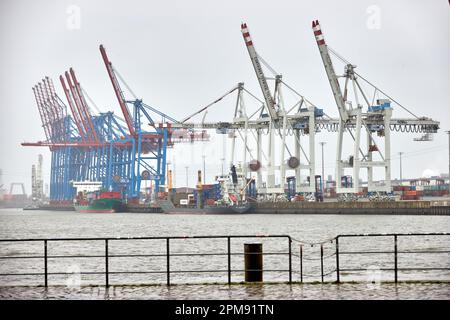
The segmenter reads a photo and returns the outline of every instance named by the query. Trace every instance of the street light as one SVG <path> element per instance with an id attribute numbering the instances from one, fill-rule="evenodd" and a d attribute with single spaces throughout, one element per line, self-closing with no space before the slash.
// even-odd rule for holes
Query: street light
<path id="1" fill-rule="evenodd" d="M 450 130 L 445 132 L 448 134 L 449 140 L 449 197 L 450 195 Z"/>
<path id="2" fill-rule="evenodd" d="M 169 189 L 168 180 L 169 182 L 169 166 L 171 163 L 172 162 L 168 161 L 166 163 L 166 179 L 165 181 L 167 192 L 171 191 Z"/>
<path id="3" fill-rule="evenodd" d="M 322 151 L 322 173 L 321 186 L 322 198 L 324 194 L 324 178 L 325 180 L 324 173 L 324 144 L 325 146 L 326 142 L 320 142 L 321 147 Z"/>
<path id="4" fill-rule="evenodd" d="M 205 164 L 205 160 L 206 156 L 204 155 L 202 155 L 203 161 L 203 184 L 207 183 L 206 182 L 206 173 Z"/>
<path id="5" fill-rule="evenodd" d="M 403 181 L 402 176 L 402 156 L 403 152 L 399 152 L 400 162 L 400 185 L 402 185 L 402 179 Z"/>
<path id="6" fill-rule="evenodd" d="M 188 168 L 190 167 L 186 166 L 185 165 L 186 173 L 186 187 L 188 187 Z"/>

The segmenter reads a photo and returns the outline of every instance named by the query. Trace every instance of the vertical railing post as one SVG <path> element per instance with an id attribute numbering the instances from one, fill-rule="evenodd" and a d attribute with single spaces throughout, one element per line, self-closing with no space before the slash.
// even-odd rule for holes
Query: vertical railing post
<path id="1" fill-rule="evenodd" d="M 300 280 L 303 284 L 303 246 L 304 245 L 300 244 Z"/>
<path id="2" fill-rule="evenodd" d="M 47 253 L 47 240 L 44 240 L 44 270 L 45 279 L 44 281 L 46 289 L 48 286 L 48 270 Z"/>
<path id="3" fill-rule="evenodd" d="M 395 283 L 397 283 L 398 279 L 398 268 L 397 251 L 397 235 L 394 235 L 394 269 L 395 279 Z"/>
<path id="4" fill-rule="evenodd" d="M 108 239 L 105 239 L 105 286 L 108 287 L 109 287 L 109 256 Z"/>
<path id="5" fill-rule="evenodd" d="M 323 262 L 323 244 L 321 244 L 320 247 L 320 253 L 321 269 L 321 280 L 323 284 L 324 281 L 324 277 Z"/>
<path id="6" fill-rule="evenodd" d="M 170 249 L 169 238 L 166 238 L 166 258 L 167 262 L 166 264 L 167 270 L 166 268 L 167 278 L 167 286 L 170 286 Z"/>
<path id="7" fill-rule="evenodd" d="M 231 282 L 231 239 L 229 235 L 227 238 L 227 245 L 228 263 L 228 283 L 230 286 Z"/>
<path id="8" fill-rule="evenodd" d="M 340 283 L 340 274 L 339 257 L 339 236 L 337 236 L 335 240 L 336 241 L 335 246 L 336 244 L 336 254 L 335 252 L 336 258 L 336 277 L 337 283 Z"/>
<path id="9" fill-rule="evenodd" d="M 288 241 L 289 241 L 288 245 L 289 253 L 289 282 L 291 285 L 292 281 L 292 241 L 290 237 L 288 237 Z"/>

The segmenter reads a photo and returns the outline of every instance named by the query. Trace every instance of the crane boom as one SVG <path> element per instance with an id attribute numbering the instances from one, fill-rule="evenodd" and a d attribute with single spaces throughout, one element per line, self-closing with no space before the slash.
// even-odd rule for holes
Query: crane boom
<path id="1" fill-rule="evenodd" d="M 264 74 L 257 53 L 255 49 L 246 23 L 242 23 L 241 26 L 241 31 L 249 53 L 256 75 L 264 97 L 269 114 L 272 120 L 278 120 L 278 115 L 275 109 L 275 103 L 270 90 Z"/>
<path id="2" fill-rule="evenodd" d="M 92 120 L 92 116 L 90 112 L 83 94 L 80 84 L 77 79 L 74 71 L 71 67 L 69 71 L 72 77 L 73 83 L 80 102 L 80 105 L 84 113 L 86 123 L 89 130 L 86 134 L 90 133 L 91 136 L 94 141 L 98 141 L 98 137 L 94 126 Z"/>
<path id="3" fill-rule="evenodd" d="M 89 126 L 85 118 L 85 117 L 81 103 L 80 98 L 77 93 L 75 86 L 73 83 L 71 78 L 69 72 L 66 71 L 65 74 L 66 79 L 71 93 L 75 103 L 81 123 L 83 126 L 83 131 L 85 135 L 86 139 L 90 140 L 89 131 Z"/>
<path id="4" fill-rule="evenodd" d="M 112 63 L 108 59 L 105 49 L 102 44 L 100 46 L 100 51 L 108 73 L 114 89 L 117 98 L 128 128 L 131 136 L 135 136 L 135 132 L 133 124 L 124 96 L 112 67 Z"/>
<path id="5" fill-rule="evenodd" d="M 42 125 L 43 126 L 47 141 L 51 141 L 51 134 L 48 127 L 49 120 L 47 118 L 47 114 L 39 94 L 38 87 L 37 85 L 32 88 L 32 89 L 34 93 L 39 113 L 41 117 Z"/>
<path id="6" fill-rule="evenodd" d="M 70 92 L 65 83 L 64 78 L 61 74 L 60 76 L 60 81 L 62 86 L 70 108 L 74 118 L 76 126 L 83 141 L 85 140 L 85 135 L 81 120 L 80 119 L 75 106 Z"/>
<path id="7" fill-rule="evenodd" d="M 327 75 L 338 109 L 340 117 L 345 123 L 348 119 L 348 113 L 345 104 L 341 89 L 335 72 L 333 66 L 330 55 L 321 30 L 321 27 L 318 20 L 312 21 L 312 27 L 316 40 L 322 59 Z"/>

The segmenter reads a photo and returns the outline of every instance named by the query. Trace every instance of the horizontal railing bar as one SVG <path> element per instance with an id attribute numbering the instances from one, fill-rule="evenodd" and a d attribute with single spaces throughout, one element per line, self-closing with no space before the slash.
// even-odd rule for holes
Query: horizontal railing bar
<path id="1" fill-rule="evenodd" d="M 99 238 L 101 237 L 83 238 L 34 238 L 12 239 L 0 239 L 0 242 L 22 242 L 45 241 L 43 240 L 52 241 L 88 241 L 121 240 L 155 240 L 178 239 L 216 239 L 239 238 L 292 238 L 288 235 L 219 235 L 215 236 L 184 236 L 162 237 L 107 237 Z M 450 233 L 389 233 L 385 234 L 341 234 L 330 240 L 340 237 L 370 237 L 397 236 L 433 236 L 450 235 Z"/>
<path id="2" fill-rule="evenodd" d="M 398 268 L 398 270 L 408 271 L 409 270 L 450 270 L 450 268 L 434 267 L 427 267 L 423 268 Z"/>
<path id="3" fill-rule="evenodd" d="M 55 255 L 51 256 L 47 256 L 48 259 L 65 258 L 104 258 L 104 255 Z M 170 256 L 227 256 L 227 253 L 171 253 Z M 132 254 L 130 255 L 108 255 L 109 258 L 114 258 L 114 257 L 118 258 L 127 257 L 166 257 L 166 254 Z M 288 255 L 288 252 L 276 252 L 256 253 L 251 252 L 249 253 L 230 253 L 230 255 L 236 255 L 234 256 L 243 255 Z M 1 257 L 0 255 L 0 259 L 21 259 L 44 258 L 44 256 L 7 256 Z"/>
<path id="4" fill-rule="evenodd" d="M 39 238 L 17 239 L 0 239 L 0 242 L 5 242 L 36 241 L 45 241 L 43 240 L 52 241 L 86 241 L 123 240 L 164 240 L 169 239 L 173 240 L 180 239 L 216 239 L 239 238 L 292 238 L 288 235 L 229 235 L 219 235 L 215 236 L 184 236 L 162 237 L 118 237 L 114 238 L 110 237 L 106 237 L 100 238 L 101 237 L 83 238 Z"/>
<path id="5" fill-rule="evenodd" d="M 23 273 L 25 274 L 19 273 L 13 273 L 9 274 L 0 274 L 0 276 L 12 276 L 21 275 L 19 276 L 26 275 L 45 275 L 45 273 Z M 47 272 L 47 275 L 73 275 L 73 273 L 71 272 Z M 103 272 L 79 272 L 81 273 L 76 273 L 81 275 L 84 274 L 99 274 L 103 275 L 105 273 Z"/>
<path id="6" fill-rule="evenodd" d="M 149 273 L 166 273 L 166 270 L 160 270 L 162 271 L 154 270 L 149 271 L 109 271 L 110 274 L 128 274 Z M 286 269 L 246 269 L 248 270 L 240 269 L 233 269 L 230 271 L 236 272 L 253 271 L 282 272 L 286 272 L 290 270 Z M 171 273 L 204 272 L 228 272 L 228 270 L 171 270 Z M 43 275 L 46 273 L 13 273 L 9 274 L 0 274 L 0 276 L 28 275 Z M 72 272 L 48 272 L 47 275 L 72 275 Z M 80 275 L 87 274 L 104 274 L 104 271 L 94 271 L 92 272 L 83 272 L 75 273 Z"/>
<path id="7" fill-rule="evenodd" d="M 110 274 L 162 274 L 166 273 L 166 271 L 111 271 Z M 228 270 L 175 270 L 170 273 L 201 273 L 210 272 L 215 273 L 228 272 Z M 232 272 L 258 271 L 271 272 L 288 272 L 288 269 L 250 269 L 246 270 L 242 269 L 233 269 Z M 450 270 L 450 268 L 398 268 L 397 270 L 401 271 L 418 270 Z M 0 276 L 41 276 L 45 273 L 16 273 L 14 274 L 0 274 Z M 104 274 L 104 272 L 81 272 L 77 274 L 83 275 Z M 348 272 L 355 271 L 367 271 L 367 269 L 340 269 L 340 271 Z M 48 275 L 68 275 L 73 273 L 59 272 L 49 272 Z M 394 268 L 381 268 L 377 270 L 384 271 L 394 271 Z M 337 270 L 332 270 L 323 276 L 329 275 L 335 272 Z M 320 277 L 319 273 L 318 275 L 308 275 L 314 277 Z M 299 271 L 293 271 L 293 273 L 299 273 Z"/>
<path id="8" fill-rule="evenodd" d="M 344 272 L 357 271 L 368 271 L 368 269 L 366 268 L 360 268 L 348 269 L 344 269 L 340 268 L 340 272 Z M 378 268 L 375 270 L 386 271 L 393 271 L 396 269 L 392 268 Z M 398 268 L 397 270 L 399 270 Z"/>
<path id="9" fill-rule="evenodd" d="M 39 276 L 37 275 L 41 276 L 45 274 L 46 273 L 13 273 L 9 274 L 0 274 L 0 276 Z"/>
<path id="10" fill-rule="evenodd" d="M 277 252 L 265 252 L 267 253 L 261 252 L 262 253 L 256 252 L 250 252 L 246 253 L 230 253 L 230 255 L 236 255 L 234 256 L 245 255 L 287 255 L 290 253 L 286 252 L 279 253 Z M 170 256 L 193 256 L 212 255 L 222 255 L 226 256 L 229 254 L 225 253 L 216 253 L 218 254 L 212 253 L 186 253 L 170 253 Z"/>
<path id="11" fill-rule="evenodd" d="M 417 250 L 419 251 L 399 251 L 396 253 L 450 253 L 450 251 L 423 251 Z"/>
<path id="12" fill-rule="evenodd" d="M 38 258 L 42 259 L 45 257 L 43 256 L 0 256 L 0 259 L 38 259 Z"/>
<path id="13" fill-rule="evenodd" d="M 343 237 L 381 237 L 388 236 L 386 237 L 399 236 L 441 236 L 445 235 L 446 236 L 450 235 L 450 233 L 390 233 L 386 234 L 343 234 L 336 236 L 336 238 Z"/>
<path id="14" fill-rule="evenodd" d="M 405 271 L 412 270 L 418 270 L 416 271 L 425 270 L 450 270 L 450 268 L 442 268 L 434 267 L 436 268 L 430 267 L 431 268 L 425 267 L 423 268 L 397 268 L 397 270 L 401 271 L 401 270 Z M 355 269 L 340 269 L 340 271 L 348 272 L 351 271 L 366 271 L 369 269 L 365 268 L 359 268 Z M 396 269 L 392 268 L 381 268 L 376 270 L 387 271 L 393 271 Z"/>
<path id="15" fill-rule="evenodd" d="M 339 254 L 393 254 L 396 252 L 394 251 L 347 251 L 349 252 L 342 251 L 344 252 L 339 252 Z M 450 253 L 450 251 L 423 251 L 417 250 L 419 251 L 397 251 L 397 254 L 403 253 L 401 254 L 416 253 Z"/>
<path id="16" fill-rule="evenodd" d="M 339 252 L 340 255 L 345 254 L 392 254 L 396 252 L 392 251 L 351 251 L 345 252 L 347 251 L 345 251 Z"/>

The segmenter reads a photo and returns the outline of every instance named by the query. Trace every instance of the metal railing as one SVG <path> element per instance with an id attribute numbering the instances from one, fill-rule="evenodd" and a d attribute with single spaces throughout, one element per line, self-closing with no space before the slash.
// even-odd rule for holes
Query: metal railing
<path id="1" fill-rule="evenodd" d="M 41 276 L 44 280 L 44 286 L 48 288 L 49 282 L 49 276 L 56 275 L 67 275 L 67 272 L 48 272 L 48 260 L 75 258 L 104 258 L 104 271 L 79 272 L 80 275 L 104 275 L 104 282 L 106 287 L 110 286 L 110 275 L 119 274 L 166 274 L 166 285 L 171 286 L 171 275 L 179 273 L 226 273 L 228 285 L 232 283 L 232 273 L 241 273 L 247 271 L 280 272 L 288 274 L 287 282 L 292 282 L 292 258 L 291 245 L 292 241 L 289 235 L 230 235 L 228 236 L 192 236 L 170 237 L 139 237 L 117 238 L 64 238 L 42 239 L 0 239 L 0 244 L 8 243 L 42 242 L 44 255 L 40 256 L 35 255 L 21 256 L 9 255 L 11 256 L 0 256 L 0 261 L 4 260 L 19 259 L 42 259 L 43 263 L 43 272 L 24 273 L 0 273 L 0 280 L 2 277 L 21 276 Z M 232 252 L 232 239 L 239 239 L 284 239 L 287 250 L 287 252 L 261 252 L 263 256 L 275 255 L 288 256 L 288 264 L 286 269 L 252 269 L 245 270 L 232 268 L 231 256 L 239 256 L 250 255 L 255 253 Z M 104 250 L 102 255 L 49 255 L 48 244 L 55 242 L 59 243 L 67 241 L 71 241 L 81 242 L 85 241 L 104 242 Z M 121 241 L 130 241 L 132 240 L 165 240 L 165 253 L 141 254 L 110 254 L 110 246 L 112 242 Z M 182 270 L 171 268 L 171 259 L 184 256 L 195 257 L 218 256 L 227 256 L 226 269 L 212 270 Z M 226 240 L 226 252 L 218 253 L 205 252 L 201 253 L 193 253 L 171 252 L 171 243 L 177 240 L 185 240 L 187 239 L 222 239 Z M 137 258 L 135 257 L 146 258 L 165 257 L 166 270 L 153 270 L 145 271 L 139 270 L 117 271 L 110 271 L 111 258 Z"/>
<path id="2" fill-rule="evenodd" d="M 398 234 L 395 233 L 391 234 L 353 234 L 340 235 L 336 237 L 336 281 L 340 283 L 340 272 L 358 272 L 365 271 L 368 269 L 358 268 L 341 268 L 339 261 L 339 255 L 378 255 L 393 254 L 393 266 L 390 268 L 383 268 L 382 271 L 394 271 L 394 282 L 397 283 L 399 279 L 399 272 L 404 271 L 450 271 L 450 259 L 446 258 L 446 267 L 430 266 L 432 267 L 411 267 L 407 268 L 403 267 L 399 267 L 399 255 L 418 254 L 439 254 L 446 255 L 450 253 L 450 247 L 446 250 L 404 250 L 400 251 L 398 248 L 398 240 L 401 238 L 414 237 L 412 238 L 425 237 L 446 237 L 450 236 L 450 233 L 420 233 Z M 366 237 L 392 239 L 392 251 L 339 251 L 339 239 L 352 238 L 368 238 Z"/>
<path id="3" fill-rule="evenodd" d="M 0 264 L 7 260 L 17 260 L 38 259 L 43 263 L 43 272 L 21 272 L 0 273 L 0 278 L 15 276 L 34 276 L 43 278 L 43 283 L 46 288 L 49 284 L 49 276 L 67 275 L 67 272 L 49 272 L 49 260 L 85 258 L 96 259 L 104 259 L 104 268 L 100 271 L 90 271 L 80 272 L 80 275 L 103 275 L 105 287 L 111 286 L 110 275 L 155 274 L 165 275 L 165 284 L 169 286 L 173 283 L 170 277 L 176 274 L 190 274 L 194 273 L 213 274 L 225 274 L 228 284 L 232 283 L 233 275 L 247 271 L 261 271 L 265 273 L 283 273 L 283 282 L 293 283 L 293 274 L 298 274 L 300 282 L 304 283 L 304 278 L 319 278 L 322 283 L 327 277 L 338 283 L 342 282 L 342 276 L 353 273 L 360 273 L 367 270 L 363 265 L 362 259 L 357 259 L 357 266 L 347 266 L 341 261 L 345 257 L 356 257 L 383 255 L 392 255 L 390 262 L 393 266 L 379 269 L 393 272 L 393 282 L 398 283 L 400 272 L 413 271 L 450 271 L 450 259 L 446 258 L 438 261 L 444 261 L 444 266 L 433 265 L 425 266 L 399 267 L 399 256 L 418 254 L 429 254 L 446 255 L 450 254 L 450 241 L 446 243 L 445 250 L 432 250 L 412 248 L 399 250 L 399 239 L 430 237 L 449 237 L 450 233 L 417 233 L 403 234 L 394 234 L 345 234 L 337 236 L 324 242 L 312 243 L 299 241 L 287 235 L 241 235 L 207 236 L 161 237 L 98 238 L 64 238 L 42 239 L 0 239 L 0 247 L 7 243 L 43 243 L 43 255 L 0 255 Z M 267 268 L 248 270 L 233 268 L 232 257 L 241 256 L 254 253 L 246 253 L 241 250 L 233 250 L 232 241 L 236 248 L 238 244 L 236 240 L 241 238 L 241 242 L 246 239 L 276 239 L 278 251 L 262 252 L 263 257 L 272 256 L 287 257 L 286 261 L 277 263 L 280 268 Z M 101 254 L 78 255 L 72 254 L 50 254 L 49 244 L 60 244 L 69 241 L 81 242 L 92 241 L 101 243 L 103 247 Z M 162 258 L 164 262 L 160 265 L 165 269 L 153 270 L 133 270 L 111 271 L 111 260 L 117 258 Z M 117 254 L 111 253 L 111 244 L 117 242 L 135 241 L 133 240 L 154 241 L 164 242 L 159 253 Z M 175 268 L 172 263 L 175 257 L 227 257 L 219 263 L 225 268 L 190 270 Z M 197 252 L 173 251 L 173 245 L 179 240 L 195 240 L 224 240 L 225 251 L 219 252 L 215 246 L 213 252 Z M 391 249 L 375 250 L 368 250 L 361 246 L 360 240 L 352 242 L 352 246 L 360 249 L 345 250 L 345 246 L 348 239 L 362 239 L 368 240 L 377 239 L 392 239 Z M 307 263 L 315 265 L 314 272 L 309 274 L 304 271 Z M 320 249 L 308 254 L 304 250 L 308 247 Z M 298 272 L 293 266 L 294 258 L 298 258 Z M 294 251 L 292 246 L 299 243 L 298 253 Z"/>
<path id="4" fill-rule="evenodd" d="M 340 283 L 343 272 L 348 273 L 358 273 L 368 271 L 368 269 L 361 267 L 355 268 L 347 267 L 343 267 L 340 259 L 344 256 L 352 256 L 357 255 L 357 257 L 392 254 L 392 267 L 388 268 L 380 268 L 379 271 L 392 271 L 394 275 L 392 280 L 396 283 L 399 281 L 399 273 L 403 271 L 450 271 L 450 260 L 447 255 L 445 267 L 436 266 L 426 267 L 399 267 L 399 255 L 418 254 L 431 254 L 446 255 L 450 254 L 450 241 L 449 241 L 447 250 L 398 250 L 398 239 L 410 237 L 449 237 L 450 233 L 410 233 L 404 234 L 396 233 L 394 234 L 343 234 L 335 237 L 324 242 L 314 243 L 307 243 L 292 239 L 296 242 L 299 242 L 299 254 L 291 253 L 299 259 L 299 268 L 300 282 L 304 282 L 304 278 L 316 278 L 320 277 L 320 281 L 324 282 L 325 277 L 335 275 L 335 282 Z M 352 238 L 384 238 L 393 240 L 391 250 L 362 250 L 342 251 L 340 245 L 340 240 L 349 239 Z M 304 270 L 305 261 L 320 261 L 320 273 L 316 274 L 305 274 Z M 304 251 L 304 246 L 319 247 L 319 251 L 318 256 L 305 256 Z M 335 257 L 334 268 L 326 272 L 324 271 L 325 259 Z M 326 244 L 331 244 L 333 250 L 329 255 L 324 255 L 324 248 Z M 333 263 L 328 264 L 333 267 Z M 450 275 L 447 280 L 450 280 Z"/>

